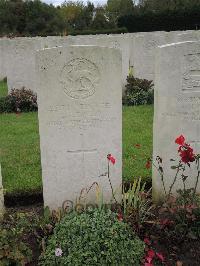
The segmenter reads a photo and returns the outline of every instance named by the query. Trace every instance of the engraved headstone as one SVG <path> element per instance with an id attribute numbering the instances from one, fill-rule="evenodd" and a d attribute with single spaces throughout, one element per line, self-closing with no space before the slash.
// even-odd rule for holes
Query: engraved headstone
<path id="1" fill-rule="evenodd" d="M 40 138 L 43 184 L 44 204 L 52 209 L 60 208 L 63 202 L 67 200 L 76 201 L 79 197 L 82 190 L 88 188 L 95 182 L 98 183 L 103 192 L 104 203 L 110 201 L 112 197 L 112 193 L 107 175 L 107 154 L 113 154 L 116 158 L 116 164 L 110 168 L 110 174 L 114 190 L 119 189 L 116 198 L 120 198 L 120 189 L 122 173 L 121 151 L 122 143 L 122 109 L 121 105 L 122 92 L 121 69 L 121 54 L 117 49 L 89 46 L 72 46 L 68 47 L 47 49 L 38 52 L 36 58 L 37 66 L 39 118 Z M 87 201 L 95 202 L 95 189 L 93 187 L 87 197 Z"/>
<path id="2" fill-rule="evenodd" d="M 172 183 L 175 175 L 175 170 L 171 169 L 172 163 L 170 159 L 178 159 L 177 145 L 175 143 L 176 136 L 183 134 L 194 149 L 198 154 L 200 151 L 200 42 L 185 42 L 183 43 L 176 43 L 159 47 L 156 52 L 156 71 L 154 117 L 154 143 L 153 145 L 154 161 L 157 155 L 163 159 L 164 173 L 164 181 L 168 192 L 169 191 L 169 187 Z M 158 201 L 163 197 L 164 193 L 160 176 L 154 167 L 153 174 L 153 195 L 155 200 Z M 192 168 L 187 173 L 189 177 L 187 183 L 187 188 L 194 188 L 196 180 L 197 173 L 196 169 Z M 173 193 L 175 193 L 179 189 L 184 187 L 180 178 L 178 178 L 174 186 Z M 200 191 L 200 186 L 198 186 L 198 191 Z"/>

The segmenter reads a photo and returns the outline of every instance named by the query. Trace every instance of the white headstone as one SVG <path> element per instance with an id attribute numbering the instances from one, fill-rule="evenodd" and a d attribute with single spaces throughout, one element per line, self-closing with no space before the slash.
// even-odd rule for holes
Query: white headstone
<path id="1" fill-rule="evenodd" d="M 195 41 L 196 41 L 200 40 L 200 35 L 199 37 L 198 31 L 187 31 L 177 34 L 176 39 L 175 41 L 178 42 Z"/>
<path id="2" fill-rule="evenodd" d="M 7 58 L 8 54 L 8 44 L 10 40 L 6 38 L 1 38 L 0 41 L 0 80 L 1 80 L 6 77 L 7 77 L 7 70 L 8 62 Z"/>
<path id="3" fill-rule="evenodd" d="M 105 175 L 107 171 L 107 154 L 112 154 L 116 159 L 116 163 L 110 170 L 111 179 L 114 190 L 119 189 L 122 181 L 122 108 L 121 53 L 115 49 L 90 46 L 70 46 L 70 47 L 46 49 L 38 52 L 36 57 L 37 65 L 39 120 L 41 153 L 43 184 L 44 204 L 52 209 L 60 207 L 65 200 L 70 200 L 75 201 L 80 195 L 81 190 L 89 187 L 96 181 L 103 190 L 104 202 L 108 202 L 112 197 L 111 190 L 108 179 Z M 90 201 L 94 201 L 93 193 L 88 195 Z M 120 189 L 115 197 L 120 198 Z"/>
<path id="4" fill-rule="evenodd" d="M 131 36 L 117 35 L 118 36 L 104 35 L 97 35 L 95 36 L 89 36 L 91 37 L 85 36 L 78 36 L 75 38 L 71 39 L 71 42 L 75 45 L 93 45 L 97 46 L 113 48 L 121 50 L 122 56 L 122 79 L 123 87 L 122 85 L 123 91 L 125 88 L 127 77 L 129 73 L 129 68 L 131 63 L 131 59 L 132 47 L 133 37 Z"/>
<path id="5" fill-rule="evenodd" d="M 0 219 L 1 219 L 4 213 L 4 198 L 3 189 L 2 180 L 1 167 L 1 163 L 0 166 Z"/>
<path id="6" fill-rule="evenodd" d="M 159 47 L 156 52 L 156 68 L 154 116 L 154 143 L 153 145 L 154 161 L 157 155 L 163 159 L 164 173 L 164 180 L 168 191 L 175 175 L 175 170 L 170 169 L 173 163 L 169 159 L 180 159 L 177 151 L 178 147 L 174 140 L 180 135 L 183 134 L 194 149 L 198 154 L 200 151 L 200 42 L 186 42 L 184 43 L 177 43 Z M 158 201 L 163 198 L 164 193 L 160 176 L 154 167 L 153 174 L 153 191 L 154 199 Z M 194 188 L 197 173 L 192 167 L 188 173 L 188 177 L 187 188 Z M 183 185 L 179 178 L 175 184 L 173 191 L 174 194 L 178 189 L 183 188 Z M 197 190 L 200 191 L 200 185 Z"/>
<path id="7" fill-rule="evenodd" d="M 1 80 L 5 77 L 3 71 L 3 54 L 2 43 L 2 39 L 0 39 L 0 80 Z"/>
<path id="8" fill-rule="evenodd" d="M 154 82 L 155 78 L 155 64 L 156 48 L 160 45 L 166 44 L 167 43 L 169 38 L 167 34 L 154 32 L 155 33 L 144 33 L 143 35 L 139 35 L 134 38 L 133 45 L 133 60 L 134 76 L 141 79 L 153 80 Z"/>
<path id="9" fill-rule="evenodd" d="M 8 51 L 7 60 L 9 62 L 9 66 L 7 66 L 7 77 L 8 89 L 9 93 L 12 89 L 20 89 L 24 87 L 25 89 L 29 89 L 35 92 L 37 91 L 35 83 L 35 54 L 36 50 L 40 48 L 41 44 L 40 45 L 41 40 L 36 38 L 18 38 L 11 40 L 8 42 L 8 46 L 7 51 Z"/>

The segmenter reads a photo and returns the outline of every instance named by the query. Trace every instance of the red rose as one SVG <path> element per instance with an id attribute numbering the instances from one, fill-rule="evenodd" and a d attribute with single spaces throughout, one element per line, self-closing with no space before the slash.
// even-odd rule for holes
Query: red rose
<path id="1" fill-rule="evenodd" d="M 185 137 L 182 135 L 180 135 L 180 136 L 176 138 L 175 143 L 182 146 L 183 144 L 184 146 L 185 141 Z"/>
<path id="2" fill-rule="evenodd" d="M 180 146 L 178 150 L 179 154 L 181 158 L 181 161 L 186 164 L 187 163 L 196 161 L 195 160 L 195 154 L 193 153 L 193 149 L 189 146 L 191 145 L 185 144 L 183 145 L 185 146 Z"/>

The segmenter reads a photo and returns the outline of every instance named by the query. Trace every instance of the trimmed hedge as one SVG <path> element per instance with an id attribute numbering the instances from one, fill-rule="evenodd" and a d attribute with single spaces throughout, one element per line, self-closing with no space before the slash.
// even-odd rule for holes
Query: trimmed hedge
<path id="1" fill-rule="evenodd" d="M 13 89 L 8 96 L 2 97 L 0 97 L 0 113 L 7 113 L 16 112 L 14 113 L 23 112 L 31 112 L 36 111 L 38 110 L 37 101 L 37 95 L 30 90 L 27 90 L 24 88 L 20 89 Z"/>
<path id="2" fill-rule="evenodd" d="M 134 14 L 122 16 L 118 19 L 118 27 L 126 27 L 128 30 L 128 32 L 140 32 L 161 31 L 165 31 L 188 30 L 192 30 L 200 28 L 200 7 L 197 8 L 180 10 L 168 10 L 157 13 L 150 11 L 144 13 Z"/>
<path id="3" fill-rule="evenodd" d="M 111 29 L 107 29 L 95 30 L 91 30 L 75 31 L 71 32 L 68 34 L 74 36 L 79 35 L 90 35 L 105 34 L 114 34 L 127 33 L 128 31 L 126 27 L 120 27 L 122 28 Z"/>

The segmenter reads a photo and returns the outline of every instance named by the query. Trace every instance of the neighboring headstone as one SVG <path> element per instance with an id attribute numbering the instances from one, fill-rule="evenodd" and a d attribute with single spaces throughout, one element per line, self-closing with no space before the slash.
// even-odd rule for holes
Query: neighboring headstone
<path id="1" fill-rule="evenodd" d="M 8 48 L 8 44 L 10 40 L 6 38 L 0 38 L 0 80 L 1 80 L 7 77 L 7 70 L 8 62 L 7 58 L 8 52 L 7 46 Z"/>
<path id="2" fill-rule="evenodd" d="M 155 33 L 143 33 L 143 35 L 138 35 L 134 38 L 133 45 L 133 57 L 132 61 L 133 61 L 134 76 L 141 79 L 153 80 L 154 82 L 155 78 L 155 62 L 156 48 L 160 45 L 166 44 L 169 38 L 165 33 L 153 32 Z"/>
<path id="3" fill-rule="evenodd" d="M 3 189 L 2 180 L 1 167 L 1 163 L 0 166 L 0 221 L 2 219 L 4 212 L 4 198 Z"/>
<path id="4" fill-rule="evenodd" d="M 192 41 L 196 41 L 200 40 L 200 34 L 199 36 L 198 31 L 187 31 L 180 33 L 176 35 L 175 43 L 176 42 L 181 42 Z"/>
<path id="5" fill-rule="evenodd" d="M 71 43 L 75 45 L 91 45 L 105 47 L 113 48 L 121 50 L 122 56 L 122 82 L 123 86 L 122 87 L 124 91 L 125 87 L 125 86 L 127 82 L 127 77 L 129 74 L 129 68 L 131 64 L 130 59 L 131 61 L 132 46 L 133 38 L 132 36 L 120 35 L 115 36 L 109 35 L 96 35 L 91 37 L 79 36 L 76 37 L 71 39 Z"/>
<path id="6" fill-rule="evenodd" d="M 3 52 L 2 49 L 3 51 L 2 46 L 2 39 L 0 39 L 0 81 L 5 77 L 3 73 Z"/>
<path id="7" fill-rule="evenodd" d="M 35 54 L 36 50 L 41 48 L 40 39 L 36 38 L 17 38 L 9 41 L 7 51 L 8 51 L 7 60 L 9 64 L 7 71 L 7 77 L 8 89 L 9 93 L 12 89 L 20 89 L 24 87 L 25 89 L 29 89 L 35 92 L 37 91 L 35 84 Z"/>
<path id="8" fill-rule="evenodd" d="M 154 161 L 157 155 L 163 159 L 164 173 L 164 181 L 168 191 L 175 175 L 175 170 L 171 169 L 172 163 L 170 159 L 178 159 L 177 146 L 175 142 L 176 137 L 183 134 L 198 154 L 200 151 L 200 42 L 186 42 L 184 43 L 176 43 L 169 45 L 159 47 L 156 52 L 156 72 L 155 89 L 154 112 L 154 130 L 153 135 L 154 143 L 153 145 Z M 154 200 L 158 201 L 162 199 L 164 193 L 160 176 L 155 168 L 153 168 L 153 194 Z M 194 188 L 196 180 L 197 172 L 192 168 L 188 173 L 188 177 L 187 188 Z M 182 183 L 179 178 L 174 187 L 173 193 L 183 187 Z M 198 186 L 198 190 L 200 193 L 200 186 Z"/>
<path id="9" fill-rule="evenodd" d="M 119 199 L 121 194 L 120 187 L 122 180 L 122 102 L 121 55 L 119 50 L 108 48 L 89 46 L 69 46 L 69 47 L 46 49 L 38 52 L 36 58 L 37 66 L 39 121 L 43 184 L 44 204 L 52 209 L 60 208 L 65 200 L 71 200 L 74 202 L 79 198 L 81 191 L 85 188 L 89 188 L 95 181 L 99 184 L 103 191 L 103 196 L 104 202 L 109 202 L 112 197 L 111 189 L 107 176 L 107 154 L 112 154 L 116 159 L 116 164 L 110 168 L 110 176 L 114 190 L 119 189 L 115 197 Z M 91 203 L 95 201 L 95 190 L 93 187 L 88 195 L 88 199 Z"/>

